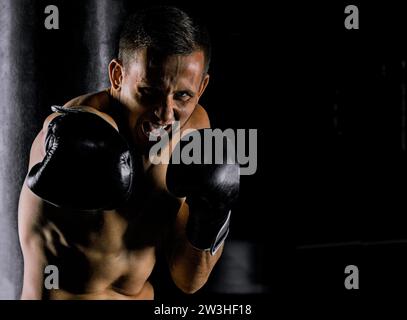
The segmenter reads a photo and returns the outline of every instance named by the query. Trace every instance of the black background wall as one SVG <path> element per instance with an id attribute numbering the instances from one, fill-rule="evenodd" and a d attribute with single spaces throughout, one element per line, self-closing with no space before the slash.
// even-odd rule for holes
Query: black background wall
<path id="1" fill-rule="evenodd" d="M 382 2 L 377 3 L 353 2 L 330 4 L 314 3 L 304 7 L 301 17 L 302 29 L 297 34 L 301 39 L 295 45 L 298 64 L 293 76 L 299 86 L 296 112 L 300 117 L 295 121 L 294 138 L 295 150 L 291 155 L 293 171 L 293 208 L 296 212 L 296 257 L 295 278 L 302 295 L 337 293 L 342 296 L 357 294 L 344 289 L 345 266 L 352 264 L 358 266 L 360 274 L 360 291 L 364 293 L 386 294 L 401 293 L 407 284 L 405 255 L 407 235 L 405 225 L 406 203 L 406 35 L 407 31 L 406 8 L 399 4 Z M 360 30 L 346 30 L 344 26 L 344 7 L 348 4 L 358 4 L 360 16 Z"/>

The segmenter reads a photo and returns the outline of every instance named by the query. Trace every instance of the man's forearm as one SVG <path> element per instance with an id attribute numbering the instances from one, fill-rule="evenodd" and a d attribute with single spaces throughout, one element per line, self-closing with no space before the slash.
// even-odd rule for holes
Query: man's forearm
<path id="1" fill-rule="evenodd" d="M 208 250 L 201 250 L 196 248 L 191 245 L 186 236 L 185 231 L 186 224 L 188 217 L 188 207 L 184 204 L 179 212 L 176 227 L 176 238 L 170 259 L 170 267 L 171 275 L 176 285 L 183 291 L 187 293 L 193 293 L 200 289 L 206 282 L 212 270 L 222 253 L 223 244 L 213 256 Z"/>

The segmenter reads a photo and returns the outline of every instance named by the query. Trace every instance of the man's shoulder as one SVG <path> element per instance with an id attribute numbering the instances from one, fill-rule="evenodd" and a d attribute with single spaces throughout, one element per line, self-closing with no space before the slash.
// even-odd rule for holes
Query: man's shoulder
<path id="1" fill-rule="evenodd" d="M 73 109 L 80 109 L 87 112 L 94 113 L 101 117 L 109 123 L 118 130 L 117 124 L 112 117 L 108 114 L 109 105 L 110 101 L 109 96 L 106 90 L 85 94 L 74 98 L 65 103 L 63 107 Z M 49 122 L 59 114 L 53 113 L 45 120 L 44 124 L 44 128 L 46 128 Z"/>
<path id="2" fill-rule="evenodd" d="M 87 106 L 85 107 L 90 107 L 97 110 L 102 112 L 108 108 L 109 102 L 109 97 L 105 89 L 104 91 L 95 92 L 82 95 L 81 95 L 70 100 L 64 104 L 64 107 L 69 108 L 77 108 Z"/>
<path id="3" fill-rule="evenodd" d="M 196 129 L 209 128 L 210 126 L 210 121 L 207 112 L 204 107 L 198 104 L 191 115 L 186 124 L 185 129 Z"/>

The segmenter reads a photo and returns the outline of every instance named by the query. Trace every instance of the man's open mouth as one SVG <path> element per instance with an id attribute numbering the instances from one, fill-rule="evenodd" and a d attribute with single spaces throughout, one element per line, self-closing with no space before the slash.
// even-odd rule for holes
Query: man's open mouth
<path id="1" fill-rule="evenodd" d="M 165 134 L 169 132 L 171 129 L 171 124 L 161 125 L 148 121 L 144 121 L 142 124 L 142 128 L 143 132 L 149 139 L 154 137 L 155 138 L 160 137 Z"/>

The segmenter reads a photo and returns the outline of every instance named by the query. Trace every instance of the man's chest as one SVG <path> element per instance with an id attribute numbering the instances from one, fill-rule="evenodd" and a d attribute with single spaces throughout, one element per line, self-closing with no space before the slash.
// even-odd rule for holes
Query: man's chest
<path id="1" fill-rule="evenodd" d="M 61 274 L 61 286 L 69 291 L 88 292 L 103 290 L 111 286 L 123 288 L 127 287 L 126 292 L 138 292 L 151 272 L 154 265 L 157 251 L 167 241 L 174 226 L 175 219 L 180 206 L 179 200 L 173 197 L 152 180 L 149 185 L 144 185 L 143 192 L 134 194 L 131 200 L 127 205 L 119 209 L 94 213 L 88 213 L 74 212 L 50 207 L 47 213 L 48 218 L 43 230 L 45 241 L 45 252 L 48 259 L 48 263 L 57 265 Z"/>
<path id="2" fill-rule="evenodd" d="M 75 212 L 48 206 L 46 227 L 43 229 L 49 234 L 48 238 L 75 247 L 79 247 L 104 252 L 113 252 L 117 250 L 139 250 L 145 247 L 157 246 L 164 240 L 173 227 L 175 219 L 180 207 L 180 200 L 174 197 L 166 190 L 162 173 L 163 167 L 154 166 L 147 171 L 142 176 L 136 177 L 135 187 L 129 201 L 121 207 L 114 210 L 94 212 Z"/>

